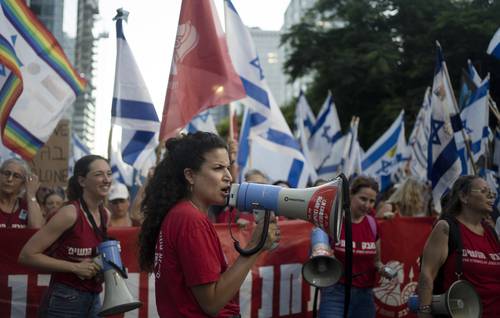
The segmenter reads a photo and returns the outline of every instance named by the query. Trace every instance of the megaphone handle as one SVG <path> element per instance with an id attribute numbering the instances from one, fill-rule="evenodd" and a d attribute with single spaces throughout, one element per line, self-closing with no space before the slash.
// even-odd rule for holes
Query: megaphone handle
<path id="1" fill-rule="evenodd" d="M 238 241 L 235 241 L 234 244 L 235 249 L 238 251 L 240 255 L 246 256 L 250 256 L 256 253 L 262 249 L 267 239 L 269 226 L 270 222 L 271 213 L 269 210 L 265 210 L 264 221 L 261 239 L 257 245 L 253 248 L 246 250 L 242 249 Z"/>
<path id="2" fill-rule="evenodd" d="M 103 258 L 103 260 L 113 267 L 123 278 L 128 279 L 128 276 L 126 271 L 124 267 L 120 267 L 116 264 L 113 262 L 107 260 Z"/>

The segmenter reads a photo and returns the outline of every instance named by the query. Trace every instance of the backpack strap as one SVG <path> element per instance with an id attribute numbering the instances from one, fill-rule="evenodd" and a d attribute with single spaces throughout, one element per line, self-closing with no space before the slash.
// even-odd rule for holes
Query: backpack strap
<path id="1" fill-rule="evenodd" d="M 450 255 L 452 251 L 456 251 L 455 272 L 457 279 L 460 279 L 462 275 L 462 252 L 463 248 L 458 220 L 454 217 L 450 215 L 443 215 L 442 219 L 448 223 L 449 227 L 448 251 L 448 255 Z"/>

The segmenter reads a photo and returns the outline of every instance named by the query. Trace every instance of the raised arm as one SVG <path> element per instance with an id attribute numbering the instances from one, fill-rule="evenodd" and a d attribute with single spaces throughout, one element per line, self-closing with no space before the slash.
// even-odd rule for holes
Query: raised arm
<path id="1" fill-rule="evenodd" d="M 45 222 L 41 208 L 39 204 L 36 199 L 36 193 L 40 185 L 40 183 L 37 175 L 31 173 L 26 179 L 25 189 L 26 187 L 25 198 L 27 203 L 28 209 L 28 221 L 27 228 L 41 228 Z"/>
<path id="2" fill-rule="evenodd" d="M 449 227 L 448 223 L 444 220 L 440 220 L 433 229 L 424 247 L 418 286 L 417 290 L 420 300 L 420 308 L 424 308 L 432 303 L 433 282 L 437 275 L 440 268 L 446 260 L 448 255 L 448 249 Z M 430 313 L 425 313 L 431 308 L 427 308 L 419 313 L 419 317 L 431 317 Z"/>

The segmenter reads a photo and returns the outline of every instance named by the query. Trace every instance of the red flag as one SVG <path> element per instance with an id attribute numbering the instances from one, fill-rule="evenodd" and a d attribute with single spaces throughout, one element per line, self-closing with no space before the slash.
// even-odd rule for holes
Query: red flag
<path id="1" fill-rule="evenodd" d="M 160 141 L 175 136 L 177 129 L 184 127 L 195 115 L 209 108 L 243 98 L 246 95 L 241 81 L 234 69 L 229 55 L 226 41 L 212 0 L 183 0 L 180 15 L 172 63 L 160 131 Z"/>

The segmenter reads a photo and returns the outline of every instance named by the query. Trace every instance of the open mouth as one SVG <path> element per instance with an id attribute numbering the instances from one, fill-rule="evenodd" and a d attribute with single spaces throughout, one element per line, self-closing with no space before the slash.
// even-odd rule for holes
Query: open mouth
<path id="1" fill-rule="evenodd" d="M 228 196 L 230 192 L 230 187 L 228 184 L 228 186 L 221 188 L 221 192 L 225 195 L 223 196 Z"/>

